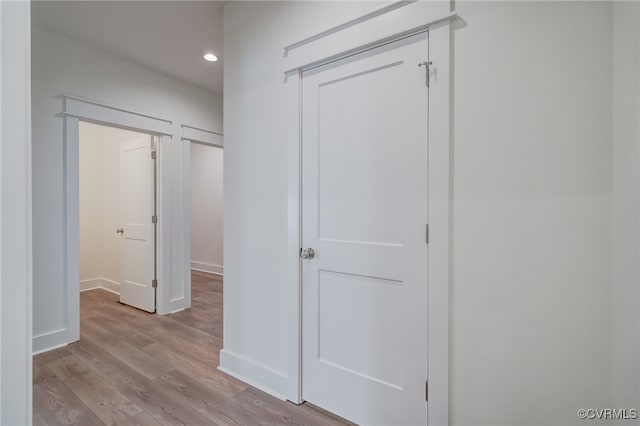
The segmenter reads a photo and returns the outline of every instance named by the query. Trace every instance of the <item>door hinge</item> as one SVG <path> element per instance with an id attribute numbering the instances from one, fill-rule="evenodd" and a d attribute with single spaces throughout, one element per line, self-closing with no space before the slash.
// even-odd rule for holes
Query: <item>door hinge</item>
<path id="1" fill-rule="evenodd" d="M 429 242 L 429 224 L 426 224 L 425 227 L 425 240 L 428 245 Z"/>
<path id="2" fill-rule="evenodd" d="M 157 151 L 153 150 L 151 152 L 151 158 L 154 160 L 158 159 L 157 158 Z"/>
<path id="3" fill-rule="evenodd" d="M 158 280 L 157 279 L 153 279 L 152 282 L 152 288 L 157 288 L 158 284 Z"/>
<path id="4" fill-rule="evenodd" d="M 428 385 L 428 381 L 426 381 L 425 384 L 425 401 L 428 401 L 428 389 L 429 391 Z"/>
<path id="5" fill-rule="evenodd" d="M 152 222 L 153 224 L 157 224 L 158 222 L 158 217 L 157 215 L 153 215 L 152 218 Z"/>

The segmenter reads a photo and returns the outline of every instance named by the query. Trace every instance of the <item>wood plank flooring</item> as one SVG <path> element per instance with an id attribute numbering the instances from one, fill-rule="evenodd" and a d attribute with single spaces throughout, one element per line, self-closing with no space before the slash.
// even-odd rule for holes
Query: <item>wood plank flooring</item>
<path id="1" fill-rule="evenodd" d="M 34 357 L 33 405 L 35 425 L 120 425 L 124 426 L 193 425 L 341 425 L 350 423 L 307 404 L 297 405 L 276 399 L 217 370 L 222 342 L 222 278 L 194 271 L 192 275 L 192 309 L 165 316 L 153 315 L 119 303 L 119 296 L 103 290 L 94 290 L 81 293 L 81 341 Z"/>

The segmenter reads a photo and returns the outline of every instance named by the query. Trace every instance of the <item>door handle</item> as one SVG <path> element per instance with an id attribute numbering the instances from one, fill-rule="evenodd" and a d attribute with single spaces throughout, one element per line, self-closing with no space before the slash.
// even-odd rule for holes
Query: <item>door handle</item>
<path id="1" fill-rule="evenodd" d="M 426 77 L 426 87 L 429 87 L 430 77 L 430 67 L 432 64 L 432 62 L 430 61 L 423 61 L 418 64 L 418 67 L 424 66 L 425 67 Z"/>
<path id="2" fill-rule="evenodd" d="M 117 230 L 116 228 L 116 233 L 123 235 L 124 233 L 124 228 L 118 228 Z"/>
<path id="3" fill-rule="evenodd" d="M 311 248 L 307 248 L 305 249 L 301 249 L 300 256 L 303 259 L 313 259 L 315 256 L 315 251 Z"/>

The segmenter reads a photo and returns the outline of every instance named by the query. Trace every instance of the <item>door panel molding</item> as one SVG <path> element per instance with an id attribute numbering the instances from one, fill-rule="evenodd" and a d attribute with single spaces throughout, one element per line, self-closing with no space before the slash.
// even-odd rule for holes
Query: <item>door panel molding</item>
<path id="1" fill-rule="evenodd" d="M 429 393 L 427 424 L 432 425 L 449 425 L 449 333 L 450 243 L 450 21 L 456 14 L 450 11 L 450 2 L 417 2 L 396 8 L 361 22 L 354 18 L 350 26 L 331 32 L 320 32 L 317 38 L 308 37 L 306 42 L 285 50 L 282 68 L 286 76 L 286 95 L 292 103 L 297 102 L 298 120 L 297 128 L 298 138 L 290 141 L 288 148 L 288 210 L 287 267 L 288 287 L 287 298 L 288 346 L 287 377 L 284 393 L 290 401 L 301 403 L 302 376 L 301 371 L 302 348 L 301 343 L 301 266 L 299 255 L 301 244 L 301 221 L 302 73 L 305 64 L 317 66 L 334 57 L 345 57 L 345 53 L 358 51 L 384 38 L 392 39 L 408 29 L 422 26 L 429 31 L 429 57 L 424 60 L 432 61 L 428 110 L 428 184 L 429 200 L 427 212 L 430 232 L 427 298 L 427 346 Z"/>
<path id="2" fill-rule="evenodd" d="M 155 161 L 152 156 L 154 141 L 154 137 L 147 134 L 140 134 L 120 143 L 120 230 L 121 272 L 120 301 L 148 312 L 156 312 L 156 290 L 153 285 L 157 268 L 156 249 L 156 226 L 151 218 L 156 214 Z"/>
<path id="3" fill-rule="evenodd" d="M 428 191 L 427 142 L 428 97 L 424 71 L 415 66 L 428 55 L 428 33 L 422 33 L 303 73 L 303 247 L 314 247 L 316 258 L 303 261 L 303 378 L 303 399 L 360 424 L 426 424 L 427 412 L 423 392 L 427 373 L 426 296 L 428 255 L 423 231 L 427 218 Z M 342 388 L 342 394 L 333 393 L 332 388 Z"/>

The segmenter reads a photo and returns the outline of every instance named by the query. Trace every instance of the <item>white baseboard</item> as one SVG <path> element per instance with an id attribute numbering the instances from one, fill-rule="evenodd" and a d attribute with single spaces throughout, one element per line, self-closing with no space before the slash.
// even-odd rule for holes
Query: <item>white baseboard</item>
<path id="1" fill-rule="evenodd" d="M 47 348 L 36 351 L 33 351 L 32 356 L 34 356 L 43 353 L 53 350 L 68 346 L 68 343 L 61 343 L 63 344 L 56 345 L 52 347 L 47 347 Z"/>
<path id="2" fill-rule="evenodd" d="M 218 275 L 223 275 L 223 266 L 202 262 L 191 260 L 191 269 L 202 272 L 212 273 Z"/>
<path id="3" fill-rule="evenodd" d="M 68 329 L 64 328 L 38 335 L 33 337 L 32 344 L 32 352 L 34 355 L 61 347 L 65 346 L 71 342 L 68 339 Z"/>
<path id="4" fill-rule="evenodd" d="M 69 336 L 69 332 L 67 328 L 63 328 L 42 334 L 33 337 L 32 346 L 33 355 L 64 347 L 75 340 Z M 97 289 L 105 290 L 116 294 L 120 294 L 120 283 L 102 277 L 89 279 L 81 280 L 79 286 L 81 292 Z"/>
<path id="5" fill-rule="evenodd" d="M 224 349 L 220 351 L 220 363 L 219 370 L 234 377 L 239 380 L 259 389 L 281 400 L 287 400 L 285 393 L 287 382 L 287 376 L 283 373 L 240 355 L 232 353 Z"/>
<path id="6" fill-rule="evenodd" d="M 101 289 L 120 295 L 120 283 L 103 277 L 99 277 L 80 281 L 80 290 L 81 292 L 89 290 Z"/>
<path id="7" fill-rule="evenodd" d="M 90 290 L 101 288 L 101 278 L 90 278 L 92 279 L 81 280 L 79 283 L 79 287 L 81 292 L 85 291 Z"/>
<path id="8" fill-rule="evenodd" d="M 120 283 L 115 281 L 104 278 L 102 278 L 102 289 L 106 290 L 119 295 L 120 293 Z"/>

